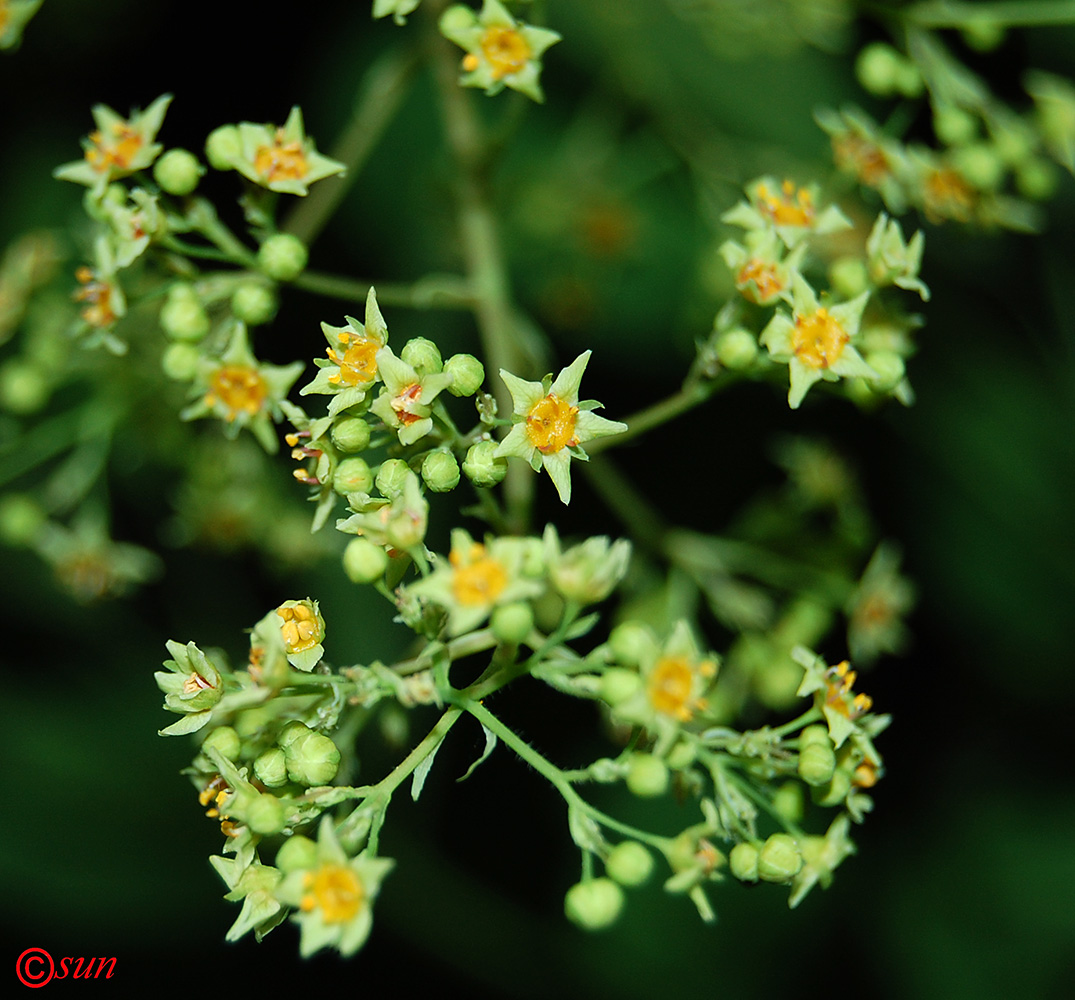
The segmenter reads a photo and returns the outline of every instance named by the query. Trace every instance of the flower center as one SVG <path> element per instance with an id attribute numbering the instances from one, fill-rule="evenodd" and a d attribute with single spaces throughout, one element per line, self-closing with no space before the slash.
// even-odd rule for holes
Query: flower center
<path id="1" fill-rule="evenodd" d="M 254 417 L 261 409 L 269 392 L 263 379 L 255 369 L 244 365 L 227 365 L 219 369 L 213 376 L 209 391 L 205 397 L 205 405 L 212 407 L 219 401 L 228 410 L 227 419 L 231 421 L 244 412 Z"/>
<path id="2" fill-rule="evenodd" d="M 281 629 L 288 653 L 298 653 L 316 646 L 320 639 L 321 627 L 312 609 L 305 605 L 300 604 L 295 606 L 278 608 L 276 613 L 283 621 Z"/>
<path id="3" fill-rule="evenodd" d="M 85 151 L 85 158 L 97 172 L 104 173 L 113 166 L 121 170 L 129 170 L 135 157 L 142 148 L 143 139 L 139 132 L 126 123 L 118 123 L 112 127 L 110 137 L 98 130 L 89 136 L 91 147 Z"/>
<path id="4" fill-rule="evenodd" d="M 364 889 L 357 875 L 348 867 L 326 864 L 315 872 L 307 873 L 304 877 L 304 888 L 310 891 L 301 900 L 300 907 L 305 913 L 320 907 L 323 921 L 328 924 L 349 922 L 355 918 L 365 899 Z"/>
<path id="5" fill-rule="evenodd" d="M 975 201 L 975 195 L 973 190 L 959 173 L 951 169 L 938 169 L 930 171 L 925 181 L 925 198 L 927 213 L 935 218 L 949 218 L 964 222 L 969 218 Z"/>
<path id="6" fill-rule="evenodd" d="M 778 275 L 775 264 L 752 258 L 739 271 L 736 277 L 736 285 L 745 298 L 757 304 L 767 304 L 784 289 L 785 284 Z M 754 288 L 750 287 L 752 281 Z"/>
<path id="7" fill-rule="evenodd" d="M 381 345 L 373 338 L 365 336 L 354 336 L 344 333 L 339 336 L 340 345 L 345 348 L 342 356 L 330 347 L 327 351 L 328 357 L 339 366 L 339 371 L 328 378 L 330 382 L 356 386 L 372 384 L 375 380 L 377 372 L 376 354 Z"/>
<path id="8" fill-rule="evenodd" d="M 793 353 L 803 364 L 815 369 L 826 369 L 839 360 L 844 347 L 851 338 L 825 308 L 819 308 L 814 313 L 804 316 L 796 315 L 792 341 Z"/>
<path id="9" fill-rule="evenodd" d="M 890 172 L 888 159 L 884 152 L 874 143 L 858 135 L 849 134 L 833 140 L 833 150 L 835 162 L 839 168 L 852 171 L 861 182 L 869 186 L 877 186 Z"/>
<path id="10" fill-rule="evenodd" d="M 452 580 L 452 591 L 455 598 L 460 604 L 471 607 L 480 606 L 491 606 L 505 589 L 508 583 L 507 571 L 499 561 L 485 554 L 484 546 L 474 545 L 470 553 L 471 561 L 466 565 L 458 565 L 461 561 L 454 550 L 449 559 L 455 567 Z"/>
<path id="11" fill-rule="evenodd" d="M 780 194 L 771 194 L 766 185 L 761 185 L 757 190 L 760 211 L 778 225 L 808 227 L 814 219 L 815 211 L 809 191 L 797 187 L 789 180 L 785 180 L 782 185 Z"/>
<path id="12" fill-rule="evenodd" d="M 656 710 L 664 714 L 673 716 L 683 721 L 689 720 L 692 715 L 692 694 L 694 683 L 694 673 L 686 657 L 664 657 L 658 661 L 648 680 L 648 693 L 650 702 Z"/>
<path id="13" fill-rule="evenodd" d="M 496 81 L 522 70 L 531 57 L 531 50 L 525 39 L 517 30 L 498 26 L 488 28 L 481 39 L 480 46 L 490 65 L 493 77 Z"/>
<path id="14" fill-rule="evenodd" d="M 91 268 L 83 266 L 77 269 L 76 278 L 83 286 L 74 293 L 75 300 L 88 303 L 81 311 L 81 316 L 89 325 L 100 328 L 111 326 L 118 318 L 111 306 L 112 287 L 110 283 L 100 280 Z"/>
<path id="15" fill-rule="evenodd" d="M 422 415 L 413 411 L 419 405 L 422 389 L 420 383 L 413 383 L 403 389 L 393 397 L 390 406 L 403 426 L 408 426 L 422 419 Z"/>
<path id="16" fill-rule="evenodd" d="M 551 392 L 533 406 L 526 419 L 526 433 L 532 445 L 543 454 L 553 453 L 579 443 L 575 433 L 578 408 L 572 406 Z"/>
<path id="17" fill-rule="evenodd" d="M 826 705 L 847 718 L 854 719 L 866 712 L 872 707 L 873 702 L 871 697 L 865 694 L 851 695 L 851 690 L 857 677 L 856 672 L 850 669 L 848 660 L 826 670 L 827 689 L 826 694 Z"/>
<path id="18" fill-rule="evenodd" d="M 297 140 L 286 142 L 282 128 L 278 129 L 272 143 L 258 148 L 254 158 L 254 170 L 269 182 L 293 180 L 300 180 L 307 175 L 308 166 L 301 142 Z"/>

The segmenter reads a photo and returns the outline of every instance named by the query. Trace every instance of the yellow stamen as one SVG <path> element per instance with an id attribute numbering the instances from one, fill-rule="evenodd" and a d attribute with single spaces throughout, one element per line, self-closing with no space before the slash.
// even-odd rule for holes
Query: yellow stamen
<path id="1" fill-rule="evenodd" d="M 283 621 L 281 629 L 287 651 L 291 653 L 301 652 L 314 647 L 320 641 L 322 630 L 312 608 L 302 603 L 294 606 L 278 608 L 276 613 Z"/>
<path id="2" fill-rule="evenodd" d="M 648 694 L 650 702 L 656 710 L 663 714 L 672 716 L 682 721 L 687 721 L 692 717 L 695 704 L 693 694 L 695 677 L 693 669 L 685 656 L 669 657 L 660 658 L 648 679 Z"/>
<path id="3" fill-rule="evenodd" d="M 320 908 L 323 921 L 328 924 L 349 922 L 357 915 L 365 899 L 365 893 L 362 883 L 351 868 L 327 863 L 315 872 L 307 873 L 304 877 L 304 889 L 310 890 L 301 900 L 300 907 L 303 912 L 309 912 L 316 908 Z"/>
<path id="4" fill-rule="evenodd" d="M 422 419 L 422 415 L 413 410 L 420 402 L 422 391 L 421 383 L 413 383 L 403 389 L 391 399 L 390 406 L 403 426 L 408 426 Z"/>
<path id="5" fill-rule="evenodd" d="M 566 447 L 571 447 L 578 444 L 576 433 L 576 422 L 579 411 L 577 407 L 572 406 L 551 392 L 533 406 L 526 419 L 526 434 L 531 444 L 543 454 L 555 453 Z"/>
<path id="6" fill-rule="evenodd" d="M 790 180 L 784 180 L 780 193 L 775 195 L 771 193 L 766 185 L 759 185 L 756 195 L 759 203 L 759 210 L 778 225 L 808 227 L 813 222 L 815 211 L 810 193 L 804 188 L 797 189 Z"/>
<path id="7" fill-rule="evenodd" d="M 89 325 L 100 328 L 112 325 L 118 318 L 111 305 L 113 286 L 108 282 L 100 280 L 95 271 L 88 267 L 82 266 L 76 270 L 76 278 L 83 286 L 74 293 L 75 300 L 88 303 L 79 313 Z"/>
<path id="8" fill-rule="evenodd" d="M 936 169 L 929 172 L 924 183 L 924 197 L 926 213 L 932 222 L 947 218 L 965 222 L 970 218 L 976 198 L 974 190 L 957 171 L 950 169 Z"/>
<path id="9" fill-rule="evenodd" d="M 374 383 L 377 373 L 376 353 L 382 345 L 376 339 L 362 335 L 354 336 L 344 333 L 339 336 L 340 345 L 344 348 L 342 355 L 330 347 L 327 351 L 328 356 L 333 363 L 339 366 L 339 371 L 328 377 L 329 381 L 337 384 L 341 383 L 351 386 L 364 386 Z"/>
<path id="10" fill-rule="evenodd" d="M 736 276 L 736 286 L 747 300 L 759 304 L 766 304 L 772 301 L 787 285 L 779 276 L 776 265 L 759 259 L 750 259 L 739 271 Z"/>
<path id="11" fill-rule="evenodd" d="M 257 148 L 254 159 L 254 170 L 268 182 L 295 180 L 302 180 L 308 174 L 308 165 L 301 142 L 297 140 L 286 142 L 283 129 L 277 129 L 272 143 Z"/>
<path id="12" fill-rule="evenodd" d="M 486 30 L 480 42 L 481 49 L 490 66 L 493 79 L 500 80 L 506 76 L 520 72 L 531 58 L 531 50 L 525 39 L 517 30 L 494 25 Z"/>
<path id="13" fill-rule="evenodd" d="M 126 122 L 113 125 L 109 136 L 98 130 L 89 136 L 90 146 L 85 153 L 85 158 L 97 172 L 104 173 L 112 167 L 122 170 L 130 170 L 134 159 L 144 144 L 143 136 Z"/>
<path id="14" fill-rule="evenodd" d="M 465 565 L 454 550 L 449 560 L 455 567 L 452 579 L 452 591 L 455 598 L 460 604 L 472 607 L 479 606 L 491 606 L 506 588 L 508 583 L 508 575 L 504 566 L 497 560 L 485 554 L 484 546 L 474 544 L 467 556 Z"/>
<path id="15" fill-rule="evenodd" d="M 833 139 L 833 147 L 834 159 L 838 167 L 853 172 L 861 183 L 874 187 L 880 184 L 891 172 L 888 158 L 881 148 L 874 143 L 858 135 L 850 133 Z"/>
<path id="16" fill-rule="evenodd" d="M 793 353 L 803 364 L 815 369 L 826 369 L 838 361 L 850 337 L 834 317 L 823 307 L 806 316 L 796 315 L 792 341 Z"/>
<path id="17" fill-rule="evenodd" d="M 253 416 L 260 412 L 268 395 L 268 388 L 259 373 L 253 368 L 243 365 L 227 365 L 220 368 L 213 376 L 209 391 L 204 398 L 205 405 L 211 407 L 220 402 L 227 409 L 226 420 L 233 421 L 241 412 Z"/>

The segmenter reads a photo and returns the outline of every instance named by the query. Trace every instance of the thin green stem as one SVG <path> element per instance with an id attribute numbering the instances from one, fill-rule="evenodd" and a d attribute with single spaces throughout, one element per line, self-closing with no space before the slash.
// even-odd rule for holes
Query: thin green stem
<path id="1" fill-rule="evenodd" d="M 316 294 L 351 302 L 364 303 L 371 287 L 376 287 L 379 304 L 417 309 L 469 309 L 474 306 L 474 300 L 464 279 L 451 275 L 429 275 L 411 284 L 391 283 L 383 284 L 313 271 L 306 271 L 291 282 L 293 286 Z"/>
<path id="2" fill-rule="evenodd" d="M 588 454 L 592 455 L 627 442 L 653 428 L 664 424 L 706 401 L 714 392 L 717 387 L 717 382 L 697 382 L 686 383 L 678 392 L 626 418 L 628 429 L 622 433 L 588 443 L 586 449 Z"/>
<path id="3" fill-rule="evenodd" d="M 907 7 L 886 12 L 917 25 L 932 28 L 959 28 L 975 23 L 988 22 L 1007 27 L 1032 27 L 1075 23 L 1075 0 L 996 0 L 989 2 L 962 2 L 956 0 L 932 0 Z"/>

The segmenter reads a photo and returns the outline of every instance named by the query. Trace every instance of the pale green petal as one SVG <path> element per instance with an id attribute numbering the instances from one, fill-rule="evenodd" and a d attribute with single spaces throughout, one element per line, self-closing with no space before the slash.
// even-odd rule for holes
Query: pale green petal
<path id="1" fill-rule="evenodd" d="M 592 352 L 588 350 L 581 354 L 566 368 L 561 371 L 550 387 L 550 393 L 573 405 L 577 404 L 580 383 Z"/>
<path id="2" fill-rule="evenodd" d="M 559 495 L 562 502 L 566 505 L 570 503 L 571 493 L 570 464 L 570 457 L 566 449 L 562 449 L 552 454 L 542 456 L 542 462 Z"/>

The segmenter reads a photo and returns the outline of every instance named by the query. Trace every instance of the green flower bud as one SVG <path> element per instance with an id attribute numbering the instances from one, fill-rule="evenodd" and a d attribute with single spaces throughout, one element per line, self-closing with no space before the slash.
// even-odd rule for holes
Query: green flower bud
<path id="1" fill-rule="evenodd" d="M 340 760 L 340 752 L 331 739 L 319 733 L 311 732 L 307 735 L 298 737 L 283 748 L 287 766 L 287 772 L 290 779 L 296 783 L 308 786 L 316 786 L 327 785 L 336 775 Z"/>
<path id="2" fill-rule="evenodd" d="M 648 627 L 637 621 L 628 621 L 616 626 L 610 634 L 609 641 L 616 662 L 628 666 L 638 666 L 645 651 L 654 646 L 654 639 Z"/>
<path id="3" fill-rule="evenodd" d="M 469 449 L 462 465 L 462 471 L 475 486 L 486 488 L 494 486 L 502 481 L 507 471 L 507 459 L 494 457 L 498 446 L 496 441 L 480 441 Z"/>
<path id="4" fill-rule="evenodd" d="M 852 784 L 852 773 L 839 767 L 833 774 L 831 780 L 825 785 L 814 789 L 811 794 L 812 800 L 818 805 L 825 807 L 837 806 L 845 800 Z"/>
<path id="5" fill-rule="evenodd" d="M 235 729 L 229 726 L 219 726 L 207 734 L 201 745 L 201 752 L 206 754 L 208 750 L 213 749 L 220 753 L 223 757 L 231 761 L 237 760 L 241 750 L 241 740 Z"/>
<path id="6" fill-rule="evenodd" d="M 831 781 L 836 767 L 836 757 L 831 745 L 827 746 L 818 744 L 804 747 L 800 752 L 797 768 L 798 774 L 806 784 L 815 787 L 826 785 Z"/>
<path id="7" fill-rule="evenodd" d="M 697 756 L 697 749 L 694 744 L 686 740 L 682 740 L 673 746 L 667 754 L 666 761 L 671 770 L 682 770 L 690 766 L 695 760 Z"/>
<path id="8" fill-rule="evenodd" d="M 668 767 L 662 759 L 650 754 L 633 754 L 628 763 L 628 768 L 625 781 L 628 788 L 634 795 L 645 798 L 661 796 L 667 791 L 670 777 Z"/>
<path id="9" fill-rule="evenodd" d="M 897 91 L 903 96 L 909 98 L 919 97 L 924 91 L 924 81 L 917 66 L 909 60 L 903 59 L 899 67 L 895 83 Z"/>
<path id="10" fill-rule="evenodd" d="M 757 865 L 758 877 L 764 881 L 780 883 L 790 881 L 802 868 L 803 858 L 794 838 L 787 833 L 777 833 L 770 836 L 765 842 L 758 853 Z"/>
<path id="11" fill-rule="evenodd" d="M 475 22 L 474 12 L 466 6 L 461 4 L 454 4 L 444 11 L 439 21 L 440 32 L 449 38 L 454 34 L 468 31 L 472 28 Z"/>
<path id="12" fill-rule="evenodd" d="M 899 52 L 886 43 L 874 42 L 863 48 L 858 55 L 855 65 L 856 77 L 863 88 L 876 96 L 890 96 L 897 91 L 899 78 L 904 61 Z"/>
<path id="13" fill-rule="evenodd" d="M 978 17 L 967 22 L 959 29 L 964 41 L 968 47 L 979 52 L 990 52 L 997 48 L 1004 40 L 1006 33 L 1006 27 L 1002 21 L 991 19 L 987 17 Z"/>
<path id="14" fill-rule="evenodd" d="M 642 844 L 635 841 L 623 841 L 611 850 L 605 864 L 607 873 L 613 880 L 621 885 L 633 887 L 644 884 L 650 877 L 655 864 L 652 855 Z"/>
<path id="15" fill-rule="evenodd" d="M 606 670 L 601 679 L 599 692 L 602 699 L 609 705 L 614 707 L 627 701 L 636 695 L 641 688 L 642 682 L 639 674 L 627 668 L 613 667 Z"/>
<path id="16" fill-rule="evenodd" d="M 1017 170 L 1015 180 L 1018 191 L 1025 197 L 1032 200 L 1045 200 L 1051 197 L 1055 192 L 1058 181 L 1057 170 L 1050 161 L 1035 157 L 1031 158 L 1020 164 Z"/>
<path id="17" fill-rule="evenodd" d="M 425 523 L 415 519 L 409 511 L 402 510 L 390 518 L 385 528 L 386 539 L 393 548 L 401 551 L 405 551 L 413 548 L 421 543 L 425 536 Z"/>
<path id="18" fill-rule="evenodd" d="M 820 745 L 832 749 L 832 743 L 827 726 L 820 724 L 814 724 L 804 728 L 799 736 L 800 748 L 804 748 L 813 745 Z"/>
<path id="19" fill-rule="evenodd" d="M 1003 180 L 1005 171 L 1004 162 L 994 147 L 987 143 L 982 142 L 968 145 L 952 152 L 952 162 L 955 168 L 972 187 L 981 190 L 993 190 L 999 187 Z"/>
<path id="20" fill-rule="evenodd" d="M 153 168 L 153 176 L 160 188 L 168 194 L 181 197 L 191 194 L 197 187 L 201 176 L 205 173 L 205 169 L 194 154 L 184 149 L 176 148 L 166 152 L 155 161 Z"/>
<path id="21" fill-rule="evenodd" d="M 265 785 L 272 788 L 279 787 L 285 784 L 288 779 L 285 755 L 281 749 L 274 747 L 265 751 L 255 759 L 253 766 L 255 776 Z"/>
<path id="22" fill-rule="evenodd" d="M 342 495 L 359 492 L 368 493 L 373 485 L 374 478 L 368 463 L 361 457 L 354 456 L 343 459 L 337 464 L 333 477 L 333 490 Z"/>
<path id="23" fill-rule="evenodd" d="M 438 450 L 428 453 L 423 461 L 421 468 L 421 474 L 424 481 L 430 490 L 434 492 L 447 492 L 453 489 L 458 485 L 460 478 L 460 467 L 452 452 Z"/>
<path id="24" fill-rule="evenodd" d="M 305 268 L 308 260 L 308 250 L 301 240 L 291 234 L 277 233 L 265 239 L 258 250 L 257 257 L 258 266 L 268 277 L 278 281 L 291 281 L 298 277 Z"/>
<path id="25" fill-rule="evenodd" d="M 299 740 L 304 739 L 314 732 L 308 726 L 296 720 L 288 723 L 284 726 L 277 738 L 277 745 L 286 751 L 290 745 Z"/>
<path id="26" fill-rule="evenodd" d="M 860 257 L 846 256 L 833 261 L 829 268 L 829 280 L 833 289 L 846 299 L 851 299 L 866 291 L 869 285 L 869 277 L 866 263 Z"/>
<path id="27" fill-rule="evenodd" d="M 340 451 L 347 453 L 359 452 L 368 447 L 370 439 L 370 430 L 369 425 L 363 417 L 352 416 L 341 419 L 334 423 L 331 430 L 331 437 L 332 441 Z"/>
<path id="28" fill-rule="evenodd" d="M 786 781 L 779 786 L 774 793 L 771 802 L 774 813 L 786 821 L 792 823 L 798 823 L 802 820 L 804 809 L 804 799 L 802 787 L 797 781 Z"/>
<path id="29" fill-rule="evenodd" d="M 717 337 L 714 346 L 717 359 L 725 367 L 734 371 L 743 371 L 751 368 L 757 359 L 758 351 L 757 338 L 749 330 L 742 328 L 733 328 L 722 333 Z"/>
<path id="30" fill-rule="evenodd" d="M 516 645 L 524 641 L 531 631 L 534 624 L 533 612 L 529 604 L 525 602 L 515 602 L 497 607 L 492 614 L 490 624 L 493 635 L 499 642 Z"/>
<path id="31" fill-rule="evenodd" d="M 221 170 L 232 169 L 236 160 L 241 156 L 241 144 L 238 129 L 235 125 L 223 125 L 212 131 L 206 139 L 205 151 L 208 162 L 214 169 Z"/>
<path id="32" fill-rule="evenodd" d="M 33 413 L 41 409 L 49 397 L 49 382 L 37 366 L 20 358 L 12 358 L 0 368 L 0 407 L 12 413 L 23 415 Z"/>
<path id="33" fill-rule="evenodd" d="M 343 552 L 343 568 L 349 579 L 355 583 L 371 583 L 383 577 L 388 565 L 388 556 L 383 546 L 376 545 L 367 539 L 359 537 L 350 541 Z"/>
<path id="34" fill-rule="evenodd" d="M 195 376 L 202 353 L 194 345 L 187 343 L 173 343 L 166 348 L 162 356 L 161 364 L 162 370 L 167 377 L 176 381 L 189 381 Z"/>
<path id="35" fill-rule="evenodd" d="M 248 326 L 266 325 L 274 317 L 278 306 L 278 297 L 272 289 L 260 283 L 252 281 L 239 285 L 232 294 L 230 304 L 233 315 Z"/>
<path id="36" fill-rule="evenodd" d="M 0 498 L 0 540 L 10 545 L 29 545 L 47 520 L 45 512 L 35 500 L 26 494 L 18 493 L 9 493 Z"/>
<path id="37" fill-rule="evenodd" d="M 412 474 L 406 462 L 400 459 L 389 459 L 383 463 L 376 476 L 376 486 L 383 496 L 389 499 L 394 499 L 402 495 L 407 478 Z"/>
<path id="38" fill-rule="evenodd" d="M 733 876 L 741 881 L 753 883 L 757 881 L 759 876 L 758 868 L 759 858 L 759 851 L 753 844 L 746 842 L 740 842 L 733 847 L 729 855 L 729 868 Z"/>
<path id="39" fill-rule="evenodd" d="M 578 883 L 570 888 L 565 897 L 565 913 L 568 919 L 583 929 L 596 930 L 606 928 L 615 922 L 619 916 L 623 906 L 624 896 L 621 887 L 610 878 L 596 878 Z"/>
<path id="40" fill-rule="evenodd" d="M 164 332 L 173 340 L 187 342 L 197 342 L 203 339 L 208 333 L 211 325 L 209 316 L 197 297 L 180 294 L 170 295 L 161 309 L 159 320 Z"/>
<path id="41" fill-rule="evenodd" d="M 892 392 L 903 380 L 905 376 L 905 363 L 900 355 L 891 351 L 873 351 L 866 354 L 864 360 L 877 374 L 878 378 L 869 380 L 870 387 L 876 392 L 886 394 Z"/>
<path id="42" fill-rule="evenodd" d="M 480 389 L 484 381 L 485 374 L 483 365 L 478 359 L 469 354 L 457 354 L 448 358 L 443 367 L 443 371 L 452 377 L 452 381 L 447 388 L 452 395 L 459 397 L 472 395 Z"/>
<path id="43" fill-rule="evenodd" d="M 426 338 L 418 337 L 410 340 L 405 343 L 399 355 L 402 360 L 413 368 L 419 376 L 440 373 L 443 367 L 442 357 L 439 349 L 435 343 Z"/>
<path id="44" fill-rule="evenodd" d="M 286 826 L 287 816 L 287 808 L 283 802 L 270 793 L 261 793 L 245 807 L 242 818 L 254 833 L 268 836 L 278 833 Z"/>
<path id="45" fill-rule="evenodd" d="M 933 118 L 934 131 L 938 139 L 946 145 L 962 145 L 968 143 L 978 135 L 978 121 L 976 117 L 963 109 L 953 106 L 947 106 L 937 111 Z"/>
<path id="46" fill-rule="evenodd" d="M 277 852 L 274 865 L 286 874 L 295 871 L 308 870 L 317 867 L 318 852 L 316 842 L 308 837 L 296 833 L 287 839 Z"/>

